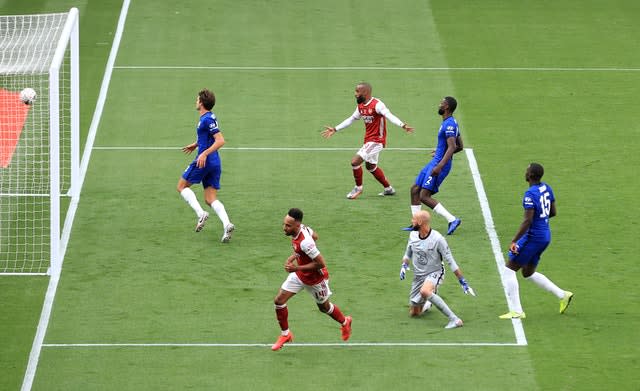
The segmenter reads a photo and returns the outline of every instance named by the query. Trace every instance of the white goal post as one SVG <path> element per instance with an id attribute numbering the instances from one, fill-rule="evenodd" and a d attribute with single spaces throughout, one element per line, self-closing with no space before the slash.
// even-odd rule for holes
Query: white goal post
<path id="1" fill-rule="evenodd" d="M 0 16 L 0 275 L 36 275 L 59 274 L 61 266 L 61 237 L 63 217 L 70 203 L 79 201 L 79 17 L 77 7 L 66 13 Z M 23 103 L 20 92 L 26 88 L 33 88 L 37 95 L 33 102 Z"/>

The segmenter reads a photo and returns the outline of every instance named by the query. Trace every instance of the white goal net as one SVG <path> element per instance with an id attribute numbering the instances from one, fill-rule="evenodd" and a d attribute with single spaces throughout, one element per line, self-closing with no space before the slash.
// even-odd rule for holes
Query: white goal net
<path id="1" fill-rule="evenodd" d="M 45 274 L 59 271 L 60 259 L 61 218 L 65 213 L 71 199 L 77 199 L 79 162 L 78 10 L 74 8 L 67 13 L 51 14 L 0 16 L 0 274 Z M 26 88 L 34 89 L 37 95 L 32 102 L 24 103 L 20 93 Z"/>

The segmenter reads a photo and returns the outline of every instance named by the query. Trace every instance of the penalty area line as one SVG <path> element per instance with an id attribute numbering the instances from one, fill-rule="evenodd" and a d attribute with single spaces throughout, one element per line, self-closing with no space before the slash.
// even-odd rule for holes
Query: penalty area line
<path id="1" fill-rule="evenodd" d="M 465 148 L 465 151 L 481 208 L 485 223 L 485 229 L 490 240 L 492 250 L 494 254 L 496 265 L 497 266 L 507 303 L 509 303 L 506 286 L 503 276 L 505 261 L 501 248 L 500 242 L 495 227 L 487 196 L 483 184 L 475 156 L 472 149 Z M 527 346 L 527 341 L 521 319 L 512 319 L 512 324 L 518 345 Z"/>
<path id="2" fill-rule="evenodd" d="M 356 147 L 223 147 L 221 151 L 305 151 L 326 151 L 330 152 L 347 151 L 357 151 L 361 146 Z M 174 151 L 180 151 L 183 147 L 140 146 L 103 146 L 92 148 L 95 150 L 131 151 L 146 151 L 144 150 L 159 151 L 167 150 Z M 432 151 L 433 148 L 404 147 L 391 148 L 385 148 L 386 151 Z"/>
<path id="3" fill-rule="evenodd" d="M 418 342 L 355 342 L 351 343 L 288 343 L 286 347 L 392 347 L 422 347 L 426 346 L 439 347 L 503 347 L 524 346 L 518 343 L 482 342 L 472 342 L 446 343 L 426 342 L 422 343 Z M 218 347 L 222 348 L 245 347 L 269 347 L 273 344 L 261 343 L 92 343 L 67 343 L 69 344 L 62 343 L 58 344 L 54 343 L 50 343 L 41 345 L 47 348 L 125 348 L 170 347 Z"/>

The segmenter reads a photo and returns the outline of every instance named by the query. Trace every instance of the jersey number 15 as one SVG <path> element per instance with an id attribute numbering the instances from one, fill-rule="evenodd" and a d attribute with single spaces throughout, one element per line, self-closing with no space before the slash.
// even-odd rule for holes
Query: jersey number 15
<path id="1" fill-rule="evenodd" d="M 544 192 L 540 197 L 540 201 L 539 199 L 541 210 L 541 214 L 538 216 L 541 218 L 545 218 L 549 216 L 550 212 L 551 205 L 551 201 L 549 199 L 549 192 Z"/>

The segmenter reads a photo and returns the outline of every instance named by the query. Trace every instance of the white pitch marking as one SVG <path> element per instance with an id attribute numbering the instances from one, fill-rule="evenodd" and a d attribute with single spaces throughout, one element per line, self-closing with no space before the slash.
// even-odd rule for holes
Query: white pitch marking
<path id="1" fill-rule="evenodd" d="M 357 150 L 361 147 L 356 147 L 276 147 L 223 147 L 222 150 L 241 151 L 350 151 Z M 102 147 L 94 147 L 93 150 L 124 150 L 122 151 L 130 150 L 134 151 L 155 150 L 165 150 L 180 151 L 183 147 L 171 147 L 149 146 L 104 146 Z M 385 148 L 385 150 L 398 151 L 430 151 L 434 148 L 422 148 L 408 147 L 406 148 Z"/>
<path id="2" fill-rule="evenodd" d="M 497 232 L 496 232 L 488 200 L 479 171 L 477 163 L 472 149 L 465 147 L 465 151 L 475 186 L 485 223 L 485 228 L 490 240 L 496 263 L 501 279 L 505 295 L 508 304 L 508 299 L 506 287 L 503 277 L 503 273 L 505 262 Z M 516 337 L 517 345 L 527 345 L 527 341 L 521 319 L 512 319 L 512 323 Z"/>
<path id="3" fill-rule="evenodd" d="M 166 66 L 139 65 L 124 65 L 113 67 L 117 69 L 140 70 L 209 70 L 254 71 L 370 71 L 474 71 L 504 71 L 545 72 L 640 72 L 640 68 L 593 67 L 569 67 L 565 68 L 559 67 L 345 67 L 329 67 L 261 66 Z"/>
<path id="4" fill-rule="evenodd" d="M 115 61 L 121 40 L 130 3 L 130 0 L 124 0 L 121 10 L 116 31 L 106 67 L 98 99 L 88 134 L 80 169 L 79 187 L 81 190 L 86 173 L 93 145 L 102 113 Z M 21 389 L 21 391 L 30 391 L 34 380 L 43 343 L 48 326 L 60 276 L 59 273 L 52 273 L 48 286 L 40 318 L 34 339 Z M 61 263 L 63 263 L 67 245 L 79 199 L 70 203 L 62 234 L 60 255 Z"/>
<path id="5" fill-rule="evenodd" d="M 43 344 L 43 347 L 52 348 L 107 348 L 112 347 L 116 348 L 121 347 L 141 348 L 150 347 L 269 347 L 273 344 L 261 343 L 93 343 L 95 344 L 84 343 L 58 344 L 52 343 L 50 344 Z M 402 347 L 425 346 L 468 346 L 472 347 L 485 346 L 493 346 L 497 347 L 506 346 L 522 346 L 521 344 L 515 343 L 472 342 L 466 343 L 435 343 L 427 342 L 423 343 L 417 342 L 355 342 L 351 343 L 289 343 L 286 347 Z"/>

